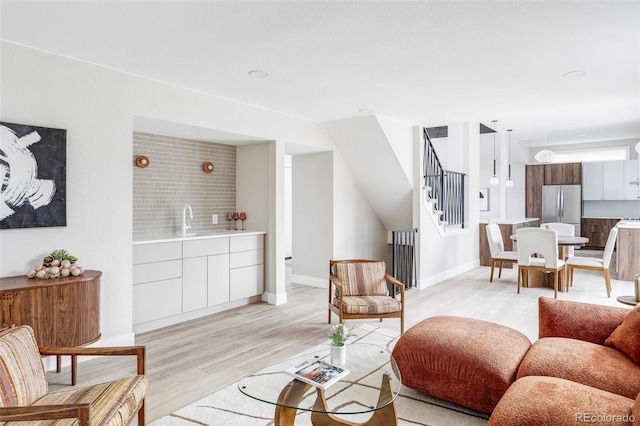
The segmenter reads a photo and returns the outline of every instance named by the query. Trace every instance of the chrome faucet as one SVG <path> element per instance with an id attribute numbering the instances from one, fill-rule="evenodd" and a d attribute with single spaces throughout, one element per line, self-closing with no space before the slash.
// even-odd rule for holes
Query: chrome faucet
<path id="1" fill-rule="evenodd" d="M 182 214 L 182 235 L 187 235 L 187 230 L 191 229 L 190 221 L 189 223 L 186 216 L 187 209 L 189 212 L 189 218 L 193 220 L 193 215 L 191 206 L 187 204 L 183 207 Z"/>

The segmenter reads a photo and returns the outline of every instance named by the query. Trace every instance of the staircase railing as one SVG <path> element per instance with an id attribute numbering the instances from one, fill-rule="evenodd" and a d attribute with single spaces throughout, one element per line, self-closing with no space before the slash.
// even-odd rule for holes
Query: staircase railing
<path id="1" fill-rule="evenodd" d="M 464 191 L 465 181 L 465 174 L 463 173 L 444 170 L 432 144 L 430 137 L 426 128 L 423 129 L 424 143 L 424 151 L 423 164 L 424 182 L 425 186 L 431 188 L 430 198 L 435 199 L 437 203 L 437 209 L 443 212 L 441 219 L 449 225 L 459 225 L 464 229 L 465 207 L 465 195 Z"/>
<path id="2" fill-rule="evenodd" d="M 418 262 L 416 262 L 416 240 L 417 228 L 397 230 L 392 231 L 392 275 L 397 279 L 404 284 L 406 289 L 417 287 L 418 272 L 417 270 Z"/>

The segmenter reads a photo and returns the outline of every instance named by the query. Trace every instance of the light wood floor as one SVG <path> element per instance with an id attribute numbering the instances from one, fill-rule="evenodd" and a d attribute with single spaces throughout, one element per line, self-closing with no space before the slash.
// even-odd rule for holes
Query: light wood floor
<path id="1" fill-rule="evenodd" d="M 154 421 L 235 382 L 241 377 L 324 341 L 329 328 L 327 324 L 326 290 L 297 284 L 287 283 L 288 303 L 280 306 L 259 303 L 136 336 L 136 343 L 147 346 L 147 372 L 151 385 L 147 400 L 147 422 Z M 505 269 L 501 278 L 488 283 L 489 267 L 479 267 L 468 272 L 420 291 L 415 289 L 407 291 L 406 328 L 427 317 L 435 315 L 459 315 L 497 322 L 517 329 L 534 341 L 537 337 L 537 300 L 539 296 L 553 297 L 553 288 L 523 288 L 520 295 L 516 294 L 516 272 L 512 269 Z M 569 293 L 559 293 L 559 298 L 615 306 L 627 306 L 616 302 L 616 295 L 633 294 L 633 283 L 612 280 L 612 297 L 607 299 L 602 273 L 576 270 L 574 284 Z M 78 377 L 79 386 L 105 381 L 136 372 L 134 359 L 118 358 L 97 358 L 80 363 Z M 69 371 L 65 368 L 61 374 L 48 373 L 52 390 L 69 389 Z M 399 331 L 399 320 L 392 319 L 376 324 Z"/>

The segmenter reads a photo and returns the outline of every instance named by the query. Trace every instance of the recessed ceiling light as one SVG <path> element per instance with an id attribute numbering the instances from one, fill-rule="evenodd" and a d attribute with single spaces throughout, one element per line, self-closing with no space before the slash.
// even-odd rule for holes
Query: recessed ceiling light
<path id="1" fill-rule="evenodd" d="M 562 76 L 565 78 L 575 78 L 580 77 L 585 75 L 587 73 L 583 70 L 575 70 L 564 73 Z"/>
<path id="2" fill-rule="evenodd" d="M 373 113 L 373 110 L 369 109 L 361 109 L 360 108 L 359 113 L 364 114 L 369 114 Z"/>
<path id="3" fill-rule="evenodd" d="M 269 76 L 270 75 L 266 72 L 262 70 L 253 70 L 248 72 L 248 75 L 255 78 L 264 78 Z"/>
<path id="4" fill-rule="evenodd" d="M 588 135 L 584 134 L 580 134 L 577 136 L 581 137 L 585 137 Z"/>

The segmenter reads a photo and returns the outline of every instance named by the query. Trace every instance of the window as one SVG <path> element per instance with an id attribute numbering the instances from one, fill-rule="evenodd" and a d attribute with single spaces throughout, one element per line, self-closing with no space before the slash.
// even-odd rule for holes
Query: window
<path id="1" fill-rule="evenodd" d="M 623 160 L 629 159 L 629 147 L 614 147 L 612 148 L 590 149 L 586 150 L 554 151 L 556 155 L 553 163 L 584 162 L 604 161 Z"/>

